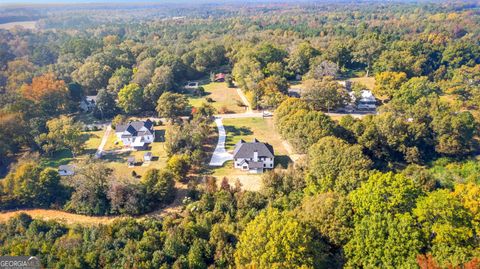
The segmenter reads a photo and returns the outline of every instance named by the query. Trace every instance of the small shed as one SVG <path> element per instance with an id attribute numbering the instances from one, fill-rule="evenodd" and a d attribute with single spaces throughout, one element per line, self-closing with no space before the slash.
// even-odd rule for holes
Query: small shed
<path id="1" fill-rule="evenodd" d="M 225 76 L 227 76 L 223 73 L 219 73 L 215 75 L 215 80 L 213 81 L 218 82 L 224 82 L 225 80 Z"/>
<path id="2" fill-rule="evenodd" d="M 134 167 L 135 165 L 135 157 L 131 156 L 129 158 L 128 156 L 127 163 L 129 167 Z"/>
<path id="3" fill-rule="evenodd" d="M 58 168 L 58 172 L 60 176 L 71 176 L 75 174 L 74 170 L 74 166 L 70 165 L 60 165 Z"/>
<path id="4" fill-rule="evenodd" d="M 144 155 L 143 160 L 144 158 L 144 162 L 150 162 L 152 160 L 152 156 L 153 158 L 152 152 L 146 152 Z"/>

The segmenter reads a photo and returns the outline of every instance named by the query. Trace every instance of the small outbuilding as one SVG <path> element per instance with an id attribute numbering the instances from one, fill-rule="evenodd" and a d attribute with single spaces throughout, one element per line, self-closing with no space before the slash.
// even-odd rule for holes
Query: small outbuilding
<path id="1" fill-rule="evenodd" d="M 213 81 L 218 82 L 224 82 L 225 80 L 225 76 L 227 76 L 223 73 L 219 73 L 215 75 L 215 80 Z"/>
<path id="2" fill-rule="evenodd" d="M 74 166 L 72 165 L 60 165 L 58 168 L 58 172 L 60 176 L 73 176 L 75 174 L 74 170 Z"/>
<path id="3" fill-rule="evenodd" d="M 152 153 L 153 152 L 146 152 L 143 157 L 144 161 L 145 162 L 149 162 L 151 161 L 153 156 Z"/>
<path id="4" fill-rule="evenodd" d="M 128 157 L 127 161 L 128 167 L 134 167 L 135 165 L 135 157 L 131 156 L 129 157 Z"/>

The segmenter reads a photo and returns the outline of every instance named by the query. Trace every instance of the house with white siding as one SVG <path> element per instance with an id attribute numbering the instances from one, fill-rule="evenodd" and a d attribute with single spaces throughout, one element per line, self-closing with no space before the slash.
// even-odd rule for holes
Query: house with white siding
<path id="1" fill-rule="evenodd" d="M 255 139 L 251 142 L 245 142 L 244 140 L 240 140 L 236 145 L 233 153 L 234 165 L 235 168 L 250 172 L 251 173 L 262 173 L 266 169 L 274 169 L 274 151 L 272 146 L 266 143 L 263 143 Z"/>
<path id="2" fill-rule="evenodd" d="M 131 147 L 135 149 L 146 149 L 149 144 L 154 142 L 155 138 L 155 132 L 153 128 L 153 122 L 149 120 L 144 121 L 133 121 L 128 123 L 128 124 L 116 126 L 115 133 L 118 139 L 122 141 L 123 145 L 127 147 Z"/>

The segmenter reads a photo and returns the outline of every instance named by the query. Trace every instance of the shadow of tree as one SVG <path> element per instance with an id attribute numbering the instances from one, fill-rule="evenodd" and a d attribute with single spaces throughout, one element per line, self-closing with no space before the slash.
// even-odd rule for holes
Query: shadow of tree
<path id="1" fill-rule="evenodd" d="M 154 142 L 165 142 L 165 130 L 155 130 L 155 138 Z"/>
<path id="2" fill-rule="evenodd" d="M 117 162 L 126 163 L 128 158 L 131 154 L 131 152 L 123 152 L 119 153 L 108 153 L 104 155 L 102 159 L 111 162 Z"/>
<path id="3" fill-rule="evenodd" d="M 293 162 L 291 158 L 289 156 L 285 155 L 276 155 L 275 158 L 275 165 L 280 165 L 284 168 L 287 168 L 289 164 Z"/>
<path id="4" fill-rule="evenodd" d="M 225 129 L 227 134 L 226 141 L 226 146 L 228 147 L 233 145 L 239 141 L 233 141 L 234 137 L 251 135 L 253 134 L 252 130 L 248 127 L 243 126 L 239 127 L 234 126 L 230 125 L 228 125 L 224 126 Z"/>

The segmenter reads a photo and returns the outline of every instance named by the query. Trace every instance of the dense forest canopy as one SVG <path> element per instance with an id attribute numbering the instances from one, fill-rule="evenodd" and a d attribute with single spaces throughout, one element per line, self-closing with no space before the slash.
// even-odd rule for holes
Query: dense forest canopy
<path id="1" fill-rule="evenodd" d="M 23 213 L 0 223 L 0 255 L 36 255 L 47 268 L 438 268 L 480 268 L 480 4 L 476 1 L 288 1 L 284 2 L 220 3 L 70 4 L 0 6 L 0 206 L 1 211 L 29 208 L 54 209 L 87 216 L 126 216 L 110 223 L 90 226 L 35 219 Z M 229 185 L 228 176 L 218 181 L 210 174 L 207 166 L 215 137 L 214 115 L 230 112 L 211 100 L 196 106 L 190 99 L 206 94 L 203 86 L 190 93 L 184 85 L 191 81 L 215 81 L 218 73 L 224 73 L 225 86 L 243 92 L 252 110 L 274 112 L 272 133 L 277 133 L 301 158 L 262 174 L 260 191 L 245 190 L 239 182 Z M 108 123 L 114 129 L 134 118 L 161 118 L 153 123 L 163 135 L 165 166 L 146 170 L 141 176 L 133 172 L 120 174 L 87 149 L 86 135 L 98 129 L 96 122 Z M 377 97 L 377 114 L 333 116 L 353 97 L 370 90 Z M 178 212 L 153 219 L 147 215 L 173 203 L 181 185 L 187 186 Z M 57 164 L 76 158 L 78 169 L 73 177 L 60 177 Z M 18 22 L 36 20 L 35 28 L 15 27 L 3 30 L 2 23 Z M 79 104 L 95 95 L 95 103 L 87 114 Z M 291 98 L 289 90 L 301 86 L 302 96 Z M 365 77 L 375 80 L 373 88 L 362 82 Z M 351 90 L 339 82 L 351 81 Z"/>

